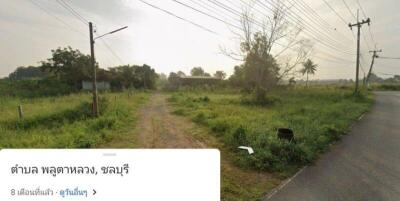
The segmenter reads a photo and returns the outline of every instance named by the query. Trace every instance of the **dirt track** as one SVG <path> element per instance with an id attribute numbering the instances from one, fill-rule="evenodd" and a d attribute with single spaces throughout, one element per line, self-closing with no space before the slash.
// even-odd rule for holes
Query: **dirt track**
<path id="1" fill-rule="evenodd" d="M 194 138 L 193 133 L 194 124 L 185 118 L 171 114 L 171 109 L 166 100 L 166 96 L 162 94 L 154 94 L 149 101 L 140 111 L 137 129 L 138 129 L 138 147 L 141 148 L 206 148 L 207 146 L 202 142 Z"/>
<path id="2" fill-rule="evenodd" d="M 171 113 L 172 109 L 167 100 L 167 95 L 156 93 L 151 96 L 148 102 L 140 111 L 136 129 L 137 143 L 136 148 L 220 148 L 224 146 L 206 129 L 195 124 L 185 117 L 174 115 Z M 280 180 L 268 173 L 241 169 L 232 164 L 229 158 L 231 153 L 225 151 L 221 151 L 221 172 L 223 180 L 222 188 L 227 188 L 230 197 L 224 197 L 223 191 L 222 200 L 241 200 L 234 195 L 240 192 L 232 191 L 232 187 L 240 191 L 245 191 L 251 194 L 258 189 L 262 189 L 263 191 L 267 191 L 279 184 Z M 230 187 L 223 187 L 228 184 Z"/>

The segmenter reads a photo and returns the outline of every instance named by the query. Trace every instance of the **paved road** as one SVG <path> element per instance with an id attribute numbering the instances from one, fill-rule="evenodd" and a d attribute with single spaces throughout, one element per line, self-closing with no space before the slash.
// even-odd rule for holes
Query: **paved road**
<path id="1" fill-rule="evenodd" d="M 342 142 L 334 146 L 331 151 L 323 156 L 313 165 L 306 168 L 267 200 L 276 201 L 337 201 L 341 200 L 358 201 L 396 201 L 400 200 L 400 92 L 376 92 L 376 103 L 373 107 L 371 112 L 364 116 L 362 120 L 354 125 L 351 133 L 343 138 Z"/>

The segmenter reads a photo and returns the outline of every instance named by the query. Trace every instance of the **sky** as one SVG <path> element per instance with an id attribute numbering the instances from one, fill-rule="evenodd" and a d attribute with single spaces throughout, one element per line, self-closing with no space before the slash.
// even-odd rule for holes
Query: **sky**
<path id="1" fill-rule="evenodd" d="M 214 0 L 178 0 L 184 3 L 224 21 L 222 22 L 186 7 L 172 0 L 143 0 L 185 19 L 202 26 L 202 28 L 167 14 L 138 0 L 63 0 L 86 20 L 94 23 L 96 30 L 96 34 L 100 35 L 124 26 L 129 28 L 96 40 L 95 49 L 96 58 L 102 68 L 128 64 L 148 64 L 158 72 L 168 74 L 172 71 L 182 71 L 188 74 L 191 68 L 199 66 L 211 74 L 218 70 L 222 70 L 231 75 L 235 66 L 241 63 L 223 54 L 220 47 L 235 51 L 239 48 L 238 41 L 233 32 L 239 31 L 229 24 L 238 25 L 237 17 L 228 9 L 239 11 L 252 0 L 218 0 L 219 3 L 230 7 L 217 7 Z M 314 45 L 310 58 L 318 64 L 317 73 L 310 79 L 355 79 L 356 45 L 356 26 L 351 31 L 347 23 L 355 23 L 358 8 L 360 21 L 368 16 L 371 20 L 371 26 L 364 24 L 361 30 L 362 69 L 359 70 L 361 78 L 368 70 L 372 56 L 368 51 L 373 49 L 375 45 L 384 51 L 379 55 L 390 57 L 400 57 L 400 0 L 284 0 L 287 6 L 292 5 L 287 20 L 299 22 L 303 25 L 303 31 L 300 37 L 310 40 Z M 39 62 L 51 57 L 51 49 L 70 46 L 86 54 L 90 54 L 88 26 L 63 7 L 61 0 L 0 0 L 0 77 L 5 77 L 19 66 L 39 65 Z M 400 60 L 377 59 L 373 70 L 381 77 L 388 77 L 394 74 L 400 74 Z M 261 21 L 272 12 L 267 7 L 272 6 L 276 0 L 259 0 L 263 4 L 256 4 L 253 8 L 254 17 Z"/>

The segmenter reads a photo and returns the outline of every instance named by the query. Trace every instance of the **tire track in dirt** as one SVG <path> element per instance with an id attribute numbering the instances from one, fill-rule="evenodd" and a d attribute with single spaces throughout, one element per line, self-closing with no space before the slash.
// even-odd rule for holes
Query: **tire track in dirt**
<path id="1" fill-rule="evenodd" d="M 137 143 L 136 148 L 223 148 L 219 141 L 205 128 L 201 127 L 184 117 L 171 114 L 172 109 L 167 100 L 168 95 L 156 93 L 150 97 L 149 102 L 139 110 L 139 117 L 136 129 Z M 223 182 L 221 185 L 222 196 L 221 200 L 243 200 L 237 195 L 246 192 L 249 194 L 256 194 L 260 196 L 279 184 L 281 180 L 269 173 L 249 170 L 244 170 L 234 165 L 228 158 L 232 158 L 230 151 L 221 151 L 221 178 Z M 252 198 L 249 200 L 257 200 Z"/>
<path id="2" fill-rule="evenodd" d="M 207 148 L 206 144 L 196 139 L 192 136 L 190 134 L 194 124 L 183 117 L 177 116 L 171 114 L 171 109 L 166 100 L 166 95 L 157 93 L 152 96 L 147 104 L 139 111 L 139 119 L 137 128 L 138 140 L 138 148 Z"/>

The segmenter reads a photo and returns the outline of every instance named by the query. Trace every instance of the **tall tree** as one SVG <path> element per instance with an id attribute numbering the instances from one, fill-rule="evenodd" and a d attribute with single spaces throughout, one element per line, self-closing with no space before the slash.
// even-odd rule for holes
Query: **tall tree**
<path id="1" fill-rule="evenodd" d="M 287 19 L 287 14 L 291 12 L 291 7 L 287 7 L 283 2 L 278 1 L 273 11 L 270 15 L 265 15 L 259 20 L 252 12 L 253 10 L 250 5 L 249 8 L 245 8 L 241 16 L 241 28 L 242 32 L 234 33 L 239 40 L 240 47 L 239 51 L 233 51 L 221 48 L 222 52 L 229 57 L 242 62 L 243 86 L 248 91 L 254 92 L 257 98 L 263 98 L 267 91 L 275 86 L 284 78 L 293 77 L 297 66 L 305 60 L 311 49 L 311 45 L 308 40 L 300 38 L 300 34 L 302 30 L 300 22 L 296 23 L 290 23 Z"/>
<path id="2" fill-rule="evenodd" d="M 303 75 L 306 74 L 306 86 L 308 87 L 309 74 L 310 74 L 314 75 L 316 71 L 316 69 L 318 65 L 313 63 L 313 61 L 309 59 L 307 61 L 303 63 L 303 69 L 301 69 L 301 72 Z"/>
<path id="3" fill-rule="evenodd" d="M 54 75 L 59 79 L 64 81 L 70 85 L 76 88 L 80 88 L 82 80 L 90 80 L 92 70 L 90 66 L 90 56 L 82 54 L 79 50 L 75 50 L 70 47 L 65 48 L 60 48 L 51 51 L 52 53 L 52 57 L 46 60 L 41 62 L 41 68 L 46 72 L 50 73 Z M 98 68 L 97 63 L 96 66 Z"/>

